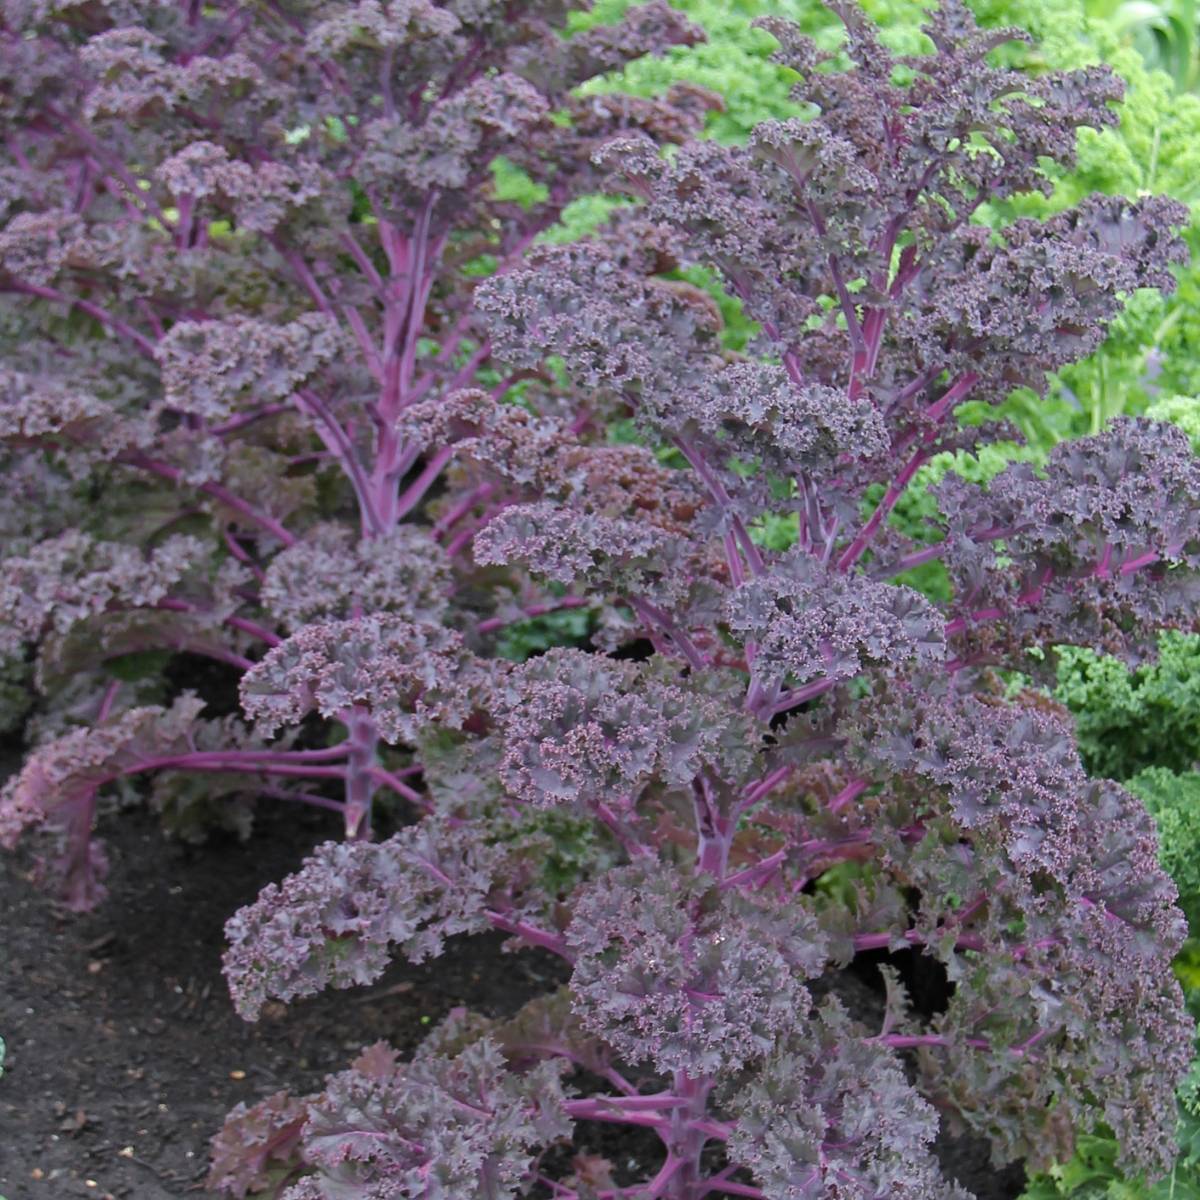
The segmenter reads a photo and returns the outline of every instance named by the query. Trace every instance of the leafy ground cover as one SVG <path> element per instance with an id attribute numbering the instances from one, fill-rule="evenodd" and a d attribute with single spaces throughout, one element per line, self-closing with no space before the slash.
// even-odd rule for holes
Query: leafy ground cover
<path id="1" fill-rule="evenodd" d="M 1066 79 L 1045 72 L 1108 56 L 1106 38 L 1077 13 L 1028 14 L 1046 36 L 1042 59 L 1014 52 L 1049 121 L 1016 104 L 992 149 L 1006 158 L 1003 178 L 962 152 L 967 136 L 940 148 L 942 210 L 869 240 L 874 181 L 850 165 L 874 160 L 853 112 L 870 89 L 888 112 L 891 60 L 851 14 L 855 85 L 814 74 L 814 47 L 772 24 L 788 62 L 839 125 L 778 123 L 751 130 L 757 115 L 735 86 L 723 111 L 704 92 L 676 87 L 668 103 L 609 100 L 565 87 L 643 47 L 697 42 L 696 32 L 660 8 L 634 12 L 625 33 L 576 17 L 577 48 L 557 64 L 562 42 L 542 40 L 549 67 L 518 50 L 470 102 L 506 110 L 474 128 L 451 65 L 445 94 L 414 90 L 443 137 L 432 156 L 393 111 L 349 115 L 346 97 L 285 133 L 299 159 L 318 146 L 322 177 L 303 193 L 288 153 L 201 120 L 139 194 L 94 143 L 71 181 L 89 222 L 121 194 L 151 257 L 158 243 L 230 264 L 253 245 L 270 273 L 282 262 L 291 273 L 265 308 L 226 278 L 169 275 L 148 291 L 113 260 L 94 226 L 20 210 L 4 234 L 14 336 L 38 327 L 57 353 L 9 384 L 26 413 L 9 438 L 25 478 L 80 519 L 74 481 L 93 472 L 94 530 L 15 532 L 14 699 L 29 668 L 16 641 L 41 641 L 35 675 L 61 714 L 42 724 L 36 757 L 5 794 L 7 839 L 43 824 L 67 834 L 41 875 L 56 878 L 79 909 L 98 899 L 105 861 L 90 836 L 97 787 L 151 769 L 185 770 L 154 789 L 177 833 L 216 818 L 244 828 L 245 792 L 336 810 L 351 842 L 327 848 L 231 924 L 227 966 L 243 1011 L 381 970 L 390 940 L 418 959 L 488 923 L 561 955 L 583 1027 L 561 1027 L 545 1004 L 514 1025 L 455 1018 L 406 1065 L 372 1050 L 309 1099 L 236 1110 L 212 1180 L 230 1192 L 285 1186 L 290 1197 L 436 1170 L 509 1188 L 534 1146 L 605 1121 L 655 1131 L 667 1159 L 638 1162 L 654 1194 L 692 1196 L 709 1180 L 735 1195 L 782 1195 L 793 1172 L 861 1187 L 929 1188 L 946 1164 L 913 1088 L 988 1133 L 998 1155 L 1046 1165 L 1072 1148 L 1076 1164 L 1032 1186 L 1072 1187 L 1097 1165 L 1162 1169 L 1171 1157 L 1169 1098 L 1129 1109 L 1106 1100 L 1103 1119 L 1123 1130 L 1116 1142 L 1099 1125 L 1080 1022 L 969 1002 L 992 996 L 972 954 L 992 953 L 1009 1000 L 1031 985 L 1098 984 L 1097 960 L 1120 960 L 1121 996 L 1091 994 L 1112 1022 L 1130 1004 L 1158 1054 L 1180 1064 L 1162 953 L 1177 941 L 1140 807 L 1117 787 L 1091 788 L 1069 748 L 1061 716 L 1028 694 L 1004 698 L 988 671 L 1036 671 L 1065 636 L 1135 657 L 1180 609 L 1165 562 L 1191 567 L 1187 266 L 1177 301 L 1142 290 L 1090 361 L 1117 294 L 1169 282 L 1167 227 L 1186 211 L 1141 198 L 1069 209 L 1099 179 L 1103 191 L 1189 196 L 1181 173 L 1191 112 L 1127 56 L 1136 85 L 1126 121 L 1084 136 L 1077 166 L 1059 134 L 1074 125 L 1111 126 L 1104 104 L 1116 93 L 1103 71 Z M 171 134 L 160 118 L 180 91 L 203 111 L 215 71 L 233 73 L 270 112 L 246 62 L 174 59 L 189 33 L 164 25 L 165 43 L 100 35 L 89 49 L 111 87 L 89 114 L 156 153 Z M 978 811 L 969 775 L 1003 768 L 1023 737 L 1036 758 L 1007 802 L 1037 812 L 1056 793 L 1114 824 L 1090 864 L 1053 839 L 1065 832 L 1034 821 L 1034 832 L 1009 842 Z M 827 939 L 867 957 L 899 940 L 928 946 L 956 979 L 924 1008 L 911 980 L 885 972 L 883 1031 L 871 1037 L 823 971 Z M 866 687 L 924 696 L 933 659 L 949 658 L 949 674 L 976 690 L 995 745 L 973 745 L 951 689 L 937 713 L 951 766 L 925 760 L 929 728 L 908 729 L 911 745 L 851 716 Z M 755 154 L 689 145 L 672 181 L 643 143 L 624 145 L 624 186 L 668 229 L 582 194 L 603 182 L 588 156 L 615 132 L 684 143 L 706 114 L 723 141 L 746 142 Z M 787 209 L 787 177 L 815 190 L 799 223 L 832 247 L 827 261 L 804 259 L 785 220 L 766 229 L 797 260 L 774 282 L 762 248 L 720 190 L 754 178 L 749 210 Z M 700 965 L 676 964 L 643 995 L 644 1015 L 607 1000 L 609 982 L 638 966 L 691 895 Z M 354 164 L 338 279 L 302 209 L 333 203 L 345 154 L 389 161 L 405 185 Z M 1020 1114 L 971 1085 L 982 1052 L 1007 1054 L 1014 1096 L 1024 1057 L 1059 1074 Z M 805 1037 L 785 1033 L 742 971 L 810 975 L 813 1015 Z M 575 1048 L 556 1052 L 622 1089 L 622 1097 L 562 1093 L 548 1064 L 529 1062 L 529 1019 Z M 313 44 L 352 72 L 382 53 L 379 13 L 335 17 Z M 1179 874 L 1188 812 L 1147 751 L 1129 785 L 1177 840 L 1163 855 Z M 150 377 L 91 363 L 97 324 L 162 367 L 154 431 L 136 425 Z M 769 44 L 724 14 L 726 41 L 765 82 L 753 95 L 785 117 L 787 75 L 761 61 Z M 705 1022 L 732 978 L 743 1041 L 671 1028 L 671 1004 L 703 1002 Z M 105 489 L 129 468 L 159 478 L 157 530 L 139 529 Z M 934 33 L 945 60 L 935 104 L 979 65 L 964 13 Z M 938 430 L 958 400 L 1002 407 L 1033 444 L 1020 453 L 986 426 Z M 768 931 L 778 882 L 806 861 L 789 914 L 815 920 L 804 947 Z M 672 74 L 729 69 L 704 49 L 632 68 L 632 86 L 659 90 Z M 430 71 L 463 49 L 450 22 L 425 5 L 407 32 L 432 51 Z M 882 1102 L 909 1121 L 863 1147 L 832 1135 Z M 559 1196 L 610 1186 L 546 1151 L 539 1183 Z M 190 660 L 153 644 L 218 662 L 208 717 L 179 688 Z M 853 778 L 816 779 L 798 768 L 805 742 L 851 753 Z M 303 454 L 296 427 L 283 422 L 290 458 L 246 428 L 269 429 L 292 402 L 325 448 Z M 29 104 L 51 118 L 24 144 L 31 163 L 58 132 L 49 95 L 70 72 L 38 77 Z M 986 900 L 937 855 L 958 842 L 991 865 Z M 928 265 L 988 264 L 963 290 L 933 302 Z M 364 1105 L 383 1104 L 394 1161 L 355 1140 Z M 380 844 L 361 840 L 401 799 L 428 819 Z M 781 1149 L 762 1130 L 809 1109 L 825 1129 Z M 507 812 L 480 784 L 490 765 L 533 811 L 558 805 L 558 816 Z M 597 633 L 611 658 L 549 653 L 511 669 L 506 660 Z M 723 710 L 731 678 L 749 677 L 744 710 L 773 732 L 756 738 Z M 898 475 L 868 487 L 872 457 L 886 458 L 878 403 L 894 423 Z M 507 1096 L 507 1115 L 464 1124 L 460 1100 L 481 1090 Z M 1160 514 L 1123 490 L 1122 474 L 1141 469 L 1167 488 Z M 1036 271 L 1058 311 L 1039 330 L 1019 270 Z M 1106 857 L 1119 826 L 1140 877 L 1132 892 Z M 1093 441 L 1053 450 L 1064 433 L 1097 434 L 1113 414 L 1154 405 Z M 728 745 L 689 734 L 681 707 L 710 716 Z M 214 696 L 244 673 L 242 707 L 211 717 Z M 891 327 L 882 289 L 909 290 L 904 328 Z M 671 1079 L 635 1083 L 608 1056 L 616 1052 Z M 915 23 L 888 8 L 888 39 L 910 51 Z M 340 314 L 366 372 L 341 374 Z M 273 380 L 267 410 L 244 411 L 246 381 Z M 572 248 L 569 237 L 611 214 L 600 248 Z M 878 1067 L 878 1096 L 850 1079 L 854 1054 Z M 313 710 L 346 728 L 343 745 L 314 739 Z M 997 232 L 977 244 L 960 232 L 968 207 Z M 837 628 L 803 628 L 798 613 L 825 604 Z M 789 434 L 791 404 L 830 444 Z M 1057 154 L 1043 200 L 1018 193 Z M 1105 921 L 1137 925 L 1141 963 Z M 690 820 L 699 836 L 697 872 L 679 858 Z M 830 47 L 832 23 L 798 12 L 801 26 Z M 247 776 L 214 803 L 210 772 Z M 748 1072 L 735 1096 L 713 1090 L 721 1071 Z M 900 843 L 842 823 L 872 814 Z M 445 1132 L 457 1149 L 431 1155 L 417 1143 Z M 440 254 L 460 272 L 440 282 L 425 267 Z M 462 163 L 492 157 L 494 187 Z M 660 859 L 669 902 L 639 860 Z M 186 483 L 197 503 L 181 513 L 168 495 Z M 1083 522 L 1081 541 L 1039 527 Z M 815 1102 L 783 1093 L 806 1074 Z M 280 726 L 299 725 L 299 740 L 268 744 Z M 643 717 L 657 730 L 644 744 L 628 735 Z M 861 227 L 827 222 L 848 202 Z M 633 935 L 612 922 L 612 885 Z M 698 547 L 723 537 L 724 567 Z M 849 383 L 832 366 L 849 340 Z M 1009 622 L 1008 644 L 976 626 Z M 1138 680 L 1127 708 L 1163 682 Z M 940 916 L 918 897 L 948 891 Z M 946 794 L 906 810 L 920 788 Z M 538 240 L 563 246 L 521 261 Z"/>

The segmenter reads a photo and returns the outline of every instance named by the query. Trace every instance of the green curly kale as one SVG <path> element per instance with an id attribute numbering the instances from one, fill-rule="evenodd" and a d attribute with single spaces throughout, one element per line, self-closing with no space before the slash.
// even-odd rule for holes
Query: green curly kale
<path id="1" fill-rule="evenodd" d="M 1167 421 L 1176 425 L 1183 430 L 1191 442 L 1194 451 L 1200 454 L 1200 399 L 1186 396 L 1172 395 L 1159 400 L 1147 409 L 1146 416 L 1152 419 Z"/>
<path id="2" fill-rule="evenodd" d="M 1130 779 L 1126 786 L 1145 803 L 1158 828 L 1161 864 L 1174 879 L 1180 893 L 1179 904 L 1187 916 L 1193 934 L 1200 933 L 1200 773 L 1177 774 L 1162 767 L 1151 767 Z"/>
<path id="3" fill-rule="evenodd" d="M 1075 716 L 1080 750 L 1091 774 L 1125 781 L 1152 766 L 1180 772 L 1190 770 L 1200 757 L 1200 635 L 1169 631 L 1160 635 L 1157 659 L 1130 671 L 1118 660 L 1081 648 L 1061 647 L 1055 698 L 1069 707 Z"/>

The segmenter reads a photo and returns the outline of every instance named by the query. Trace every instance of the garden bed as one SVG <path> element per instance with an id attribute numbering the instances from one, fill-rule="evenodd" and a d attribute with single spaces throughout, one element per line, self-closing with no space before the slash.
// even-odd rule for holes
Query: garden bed
<path id="1" fill-rule="evenodd" d="M 0 858 L 0 911 L 4 911 L 4 960 L 0 970 L 0 1034 L 7 1040 L 8 1058 L 0 1094 L 0 1195 L 10 1200 L 52 1200 L 77 1196 L 163 1200 L 203 1192 L 209 1139 L 237 1101 L 252 1102 L 282 1087 L 301 1093 L 316 1088 L 328 1072 L 341 1069 L 362 1046 L 383 1038 L 408 1051 L 431 1023 L 459 1003 L 484 1012 L 506 1013 L 548 984 L 541 972 L 553 961 L 536 953 L 501 956 L 499 936 L 471 939 L 434 964 L 418 968 L 401 963 L 372 988 L 325 994 L 310 1001 L 272 1007 L 256 1025 L 235 1016 L 220 971 L 224 921 L 267 882 L 280 879 L 335 828 L 318 814 L 267 812 L 249 843 L 221 839 L 199 848 L 164 841 L 154 817 L 135 810 L 110 816 L 101 827 L 112 859 L 110 899 L 85 917 L 57 915 L 10 857 Z"/>
<path id="2" fill-rule="evenodd" d="M 220 971 L 224 922 L 234 910 L 295 868 L 311 848 L 337 831 L 319 812 L 265 810 L 250 842 L 219 838 L 201 847 L 164 841 L 156 819 L 145 811 L 131 809 L 104 817 L 101 828 L 112 862 L 110 899 L 83 918 L 57 912 L 29 885 L 26 868 L 12 858 L 0 858 L 0 908 L 5 914 L 5 958 L 0 985 L 0 1032 L 8 1042 L 6 1073 L 0 1084 L 0 1195 L 9 1200 L 78 1197 L 167 1200 L 203 1192 L 209 1140 L 235 1103 L 255 1101 L 283 1087 L 297 1094 L 318 1088 L 326 1073 L 342 1069 L 362 1046 L 383 1038 L 407 1052 L 448 1009 L 460 1004 L 488 1014 L 507 1014 L 562 975 L 557 960 L 534 950 L 505 956 L 500 935 L 458 940 L 440 960 L 417 968 L 399 961 L 377 985 L 349 992 L 329 992 L 309 1001 L 271 1006 L 256 1025 L 235 1016 Z M 945 1167 L 982 1200 L 1010 1200 L 1022 1191 L 1022 1170 L 992 1171 L 981 1143 L 946 1138 L 940 1149 Z M 620 1158 L 645 1158 L 656 1139 L 635 1136 L 636 1146 L 616 1144 L 629 1133 L 605 1126 L 586 1149 L 612 1157 L 620 1175 L 641 1165 Z M 852 982 L 844 998 L 859 1010 L 873 1003 L 869 989 Z"/>

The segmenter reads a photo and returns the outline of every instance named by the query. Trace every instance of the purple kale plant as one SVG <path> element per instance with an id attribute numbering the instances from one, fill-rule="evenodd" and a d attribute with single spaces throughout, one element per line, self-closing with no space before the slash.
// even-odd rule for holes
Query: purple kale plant
<path id="1" fill-rule="evenodd" d="M 589 6 L 557 0 L 284 0 L 263 5 L 5 0 L 0 7 L 0 346 L 0 462 L 7 501 L 0 522 L 0 651 L 7 676 L 40 694 L 26 766 L 0 793 L 0 845 L 50 841 L 39 872 L 71 909 L 87 908 L 103 895 L 104 851 L 91 836 L 99 793 L 122 778 L 155 772 L 152 796 L 177 831 L 198 831 L 207 819 L 243 827 L 249 801 L 266 796 L 336 810 L 351 837 L 370 838 L 376 795 L 425 808 L 412 741 L 434 718 L 454 730 L 475 711 L 454 689 L 509 623 L 583 601 L 513 571 L 478 567 L 470 547 L 486 519 L 529 493 L 510 458 L 513 447 L 571 440 L 504 397 L 542 364 L 502 375 L 475 295 L 483 278 L 508 272 L 575 198 L 596 192 L 603 175 L 592 154 L 615 135 L 681 142 L 697 130 L 716 97 L 682 86 L 661 100 L 577 96 L 578 83 L 701 34 L 661 0 L 630 8 L 622 23 L 564 36 L 571 12 Z M 215 678 L 209 693 L 244 691 L 253 724 L 179 683 Z"/>
<path id="2" fill-rule="evenodd" d="M 331 843 L 230 921 L 226 973 L 239 1011 L 377 979 L 393 952 L 424 962 L 452 936 L 491 929 L 559 958 L 566 984 L 504 1019 L 455 1012 L 407 1061 L 376 1045 L 316 1096 L 239 1106 L 215 1142 L 211 1186 L 238 1197 L 270 1187 L 285 1200 L 535 1196 L 564 1200 L 695 1200 L 720 1194 L 760 1200 L 962 1200 L 936 1155 L 940 1130 L 983 1138 L 996 1164 L 1063 1160 L 1081 1132 L 1110 1128 L 1129 1174 L 1159 1175 L 1172 1160 L 1176 1086 L 1189 1061 L 1192 1031 L 1169 966 L 1185 932 L 1146 811 L 1124 788 L 1084 773 L 1066 713 L 1021 680 L 1043 677 L 1060 643 L 1144 656 L 1159 628 L 1192 620 L 1200 561 L 1200 463 L 1172 426 L 1132 419 L 1056 449 L 1042 471 L 1014 464 L 985 487 L 947 476 L 924 535 L 904 540 L 887 518 L 931 456 L 1009 434 L 1001 424 L 960 425 L 962 401 L 996 402 L 1091 352 L 1133 289 L 1170 287 L 1185 212 L 1166 199 L 1096 196 L 1049 220 L 979 224 L 980 207 L 1047 186 L 1046 161 L 1070 165 L 1077 128 L 1110 124 L 1120 85 L 1104 68 L 1029 78 L 988 64 L 990 50 L 1018 34 L 980 32 L 960 0 L 945 0 L 928 21 L 931 54 L 893 59 L 857 7 L 840 0 L 846 69 L 783 21 L 765 20 L 809 117 L 758 125 L 745 148 L 692 140 L 665 154 L 642 130 L 609 139 L 595 158 L 614 186 L 639 202 L 622 220 L 627 236 L 539 249 L 476 293 L 495 351 L 517 373 L 560 361 L 528 409 L 498 406 L 479 388 L 413 406 L 402 421 L 506 489 L 472 543 L 474 562 L 583 597 L 597 612 L 593 649 L 556 648 L 518 664 L 488 656 L 430 619 L 426 594 L 412 587 L 384 612 L 326 614 L 271 648 L 245 677 L 245 712 L 268 730 L 346 711 L 414 751 L 424 817 L 386 840 Z M 664 271 L 675 261 L 712 267 L 762 332 L 743 354 L 723 350 L 716 306 Z M 594 1147 L 597 1122 L 657 1135 L 643 1178 L 621 1183 Z M 939 604 L 901 582 L 914 567 L 938 562 L 952 598 Z M 404 569 L 378 556 L 355 568 L 364 588 L 381 597 Z M 900 966 L 943 979 L 939 1003 L 916 1003 Z M 301 586 L 285 585 L 294 623 L 319 615 Z M 878 981 L 875 1011 L 850 986 L 867 977 Z"/>

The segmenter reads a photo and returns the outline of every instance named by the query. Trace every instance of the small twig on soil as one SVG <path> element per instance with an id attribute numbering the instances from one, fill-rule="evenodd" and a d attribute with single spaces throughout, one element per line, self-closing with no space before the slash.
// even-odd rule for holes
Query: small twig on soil
<path id="1" fill-rule="evenodd" d="M 390 987 L 356 998 L 351 1002 L 357 1005 L 373 1002 L 390 996 L 403 994 L 413 991 L 414 983 L 407 981 L 403 981 Z"/>

